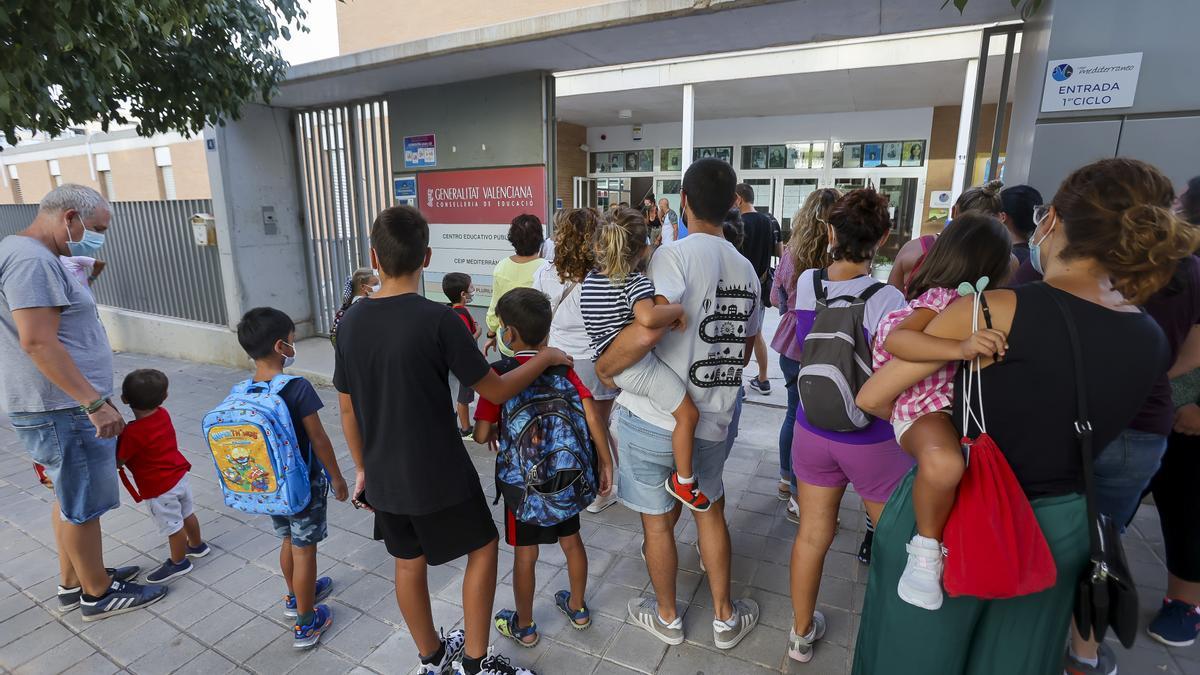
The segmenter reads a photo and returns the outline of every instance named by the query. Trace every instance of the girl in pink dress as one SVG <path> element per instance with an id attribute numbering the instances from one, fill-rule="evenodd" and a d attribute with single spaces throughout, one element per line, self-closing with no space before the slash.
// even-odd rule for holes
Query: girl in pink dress
<path id="1" fill-rule="evenodd" d="M 961 341 L 935 337 L 924 333 L 925 327 L 963 292 L 982 292 L 984 286 L 1000 287 L 1012 267 L 1010 236 L 999 220 L 979 212 L 968 212 L 955 219 L 940 236 L 907 289 L 908 305 L 885 316 L 876 330 L 873 357 L 876 371 L 894 357 L 913 362 L 947 362 L 935 373 L 902 393 L 893 404 L 891 420 L 897 439 L 903 450 L 914 457 L 918 466 L 912 495 L 918 530 L 908 545 L 908 561 L 898 586 L 899 596 L 908 603 L 933 611 L 942 605 L 942 532 L 955 499 L 956 490 L 965 468 L 959 434 L 949 414 L 953 404 L 954 380 L 959 360 L 970 361 L 981 355 L 1003 354 L 1006 348 L 1006 334 L 986 328 Z"/>

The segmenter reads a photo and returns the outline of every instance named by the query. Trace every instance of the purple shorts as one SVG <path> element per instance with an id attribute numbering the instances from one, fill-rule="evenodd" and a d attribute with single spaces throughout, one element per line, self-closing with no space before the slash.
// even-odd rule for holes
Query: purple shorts
<path id="1" fill-rule="evenodd" d="M 904 452 L 893 438 L 871 444 L 856 445 L 835 441 L 820 435 L 797 423 L 794 429 L 792 449 L 792 468 L 797 481 L 823 487 L 843 487 L 852 483 L 857 493 L 866 501 L 885 503 L 894 489 L 914 464 L 913 458 Z"/>

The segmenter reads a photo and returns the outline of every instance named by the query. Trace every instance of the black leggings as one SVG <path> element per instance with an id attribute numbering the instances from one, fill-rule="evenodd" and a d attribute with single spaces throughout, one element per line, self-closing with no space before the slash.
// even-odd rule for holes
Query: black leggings
<path id="1" fill-rule="evenodd" d="M 1163 458 L 1161 467 L 1151 484 L 1150 489 L 1159 513 L 1166 554 L 1168 572 L 1187 582 L 1200 583 L 1200 503 L 1195 494 L 1196 479 L 1200 474 L 1200 437 L 1173 433 L 1169 438 L 1167 450 Z"/>

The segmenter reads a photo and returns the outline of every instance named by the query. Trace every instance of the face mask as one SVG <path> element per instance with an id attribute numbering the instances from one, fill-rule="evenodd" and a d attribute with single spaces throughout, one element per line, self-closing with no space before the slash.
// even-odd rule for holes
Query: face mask
<path id="1" fill-rule="evenodd" d="M 295 345 L 283 341 L 283 344 L 291 348 L 293 352 L 292 356 L 283 355 L 283 368 L 288 368 L 292 366 L 296 362 L 297 351 Z"/>
<path id="2" fill-rule="evenodd" d="M 511 353 L 515 351 L 510 346 L 505 337 L 508 329 L 503 327 L 500 332 L 497 333 L 497 343 L 502 351 Z"/>
<path id="3" fill-rule="evenodd" d="M 1044 275 L 1040 246 L 1047 239 L 1051 232 L 1047 232 L 1042 236 L 1040 240 L 1037 240 L 1037 230 L 1045 220 L 1048 215 L 1048 211 L 1043 215 L 1041 219 L 1036 222 L 1034 234 L 1029 238 L 1030 262 L 1032 267 L 1039 275 Z"/>
<path id="4" fill-rule="evenodd" d="M 76 256 L 95 257 L 104 243 L 105 235 L 88 229 L 84 225 L 82 218 L 80 217 L 81 226 L 84 226 L 83 235 L 80 241 L 76 242 L 71 240 L 70 226 L 67 227 L 68 232 L 67 245 L 72 256 Z"/>
<path id="5" fill-rule="evenodd" d="M 368 287 L 371 289 L 371 293 L 374 294 L 379 292 L 381 288 L 381 284 L 375 284 Z"/>

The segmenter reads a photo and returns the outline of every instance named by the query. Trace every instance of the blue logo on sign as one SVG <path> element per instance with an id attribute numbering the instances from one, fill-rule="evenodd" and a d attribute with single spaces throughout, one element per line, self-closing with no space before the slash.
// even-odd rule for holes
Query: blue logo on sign
<path id="1" fill-rule="evenodd" d="M 1053 79 L 1060 82 L 1067 80 L 1073 73 L 1073 68 L 1068 64 L 1064 63 L 1055 67 L 1052 73 Z"/>

